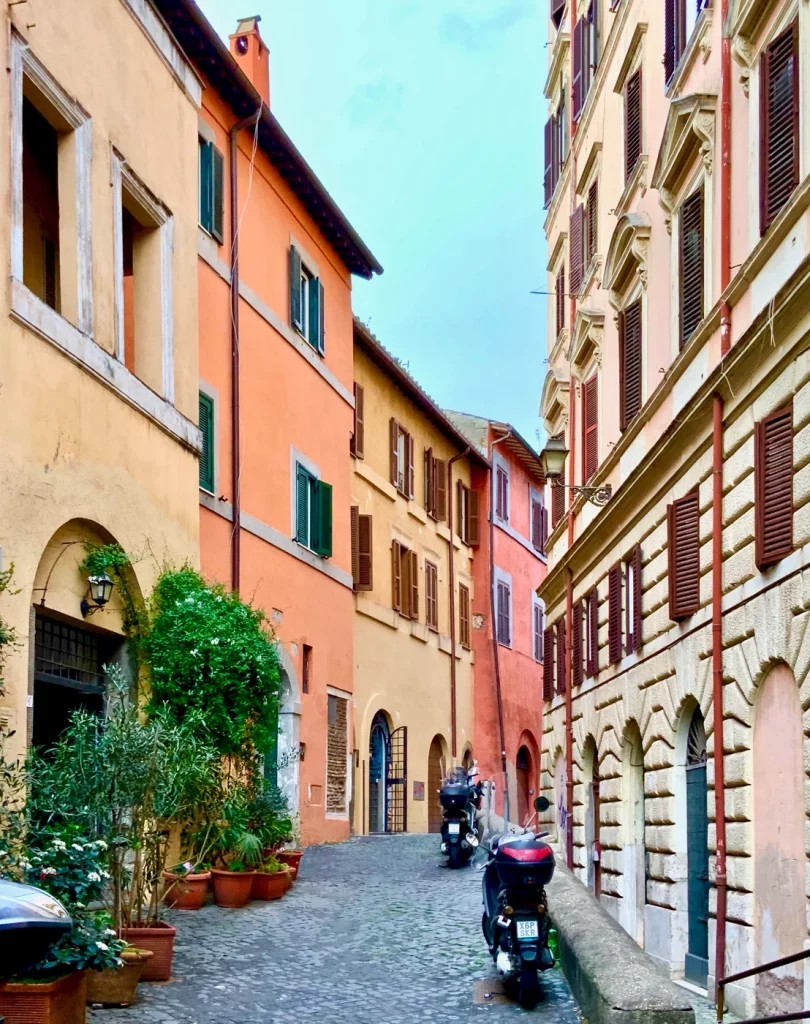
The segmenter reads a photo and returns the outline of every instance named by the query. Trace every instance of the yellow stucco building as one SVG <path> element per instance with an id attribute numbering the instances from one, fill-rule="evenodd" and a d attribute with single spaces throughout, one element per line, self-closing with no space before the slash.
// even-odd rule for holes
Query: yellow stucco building
<path id="1" fill-rule="evenodd" d="M 352 446 L 352 519 L 355 602 L 354 636 L 355 770 L 353 821 L 357 833 L 396 831 L 437 831 L 441 820 L 436 793 L 443 771 L 471 756 L 473 739 L 472 560 L 478 531 L 477 497 L 470 489 L 471 463 L 488 465 L 392 355 L 359 322 L 355 324 L 354 361 L 356 418 Z"/>
<path id="2" fill-rule="evenodd" d="M 102 706 L 103 663 L 126 660 L 119 595 L 84 619 L 80 607 L 89 585 L 78 569 L 88 543 L 119 542 L 134 558 L 131 586 L 146 595 L 163 563 L 198 560 L 197 138 L 201 83 L 150 6 L 138 0 L 110 0 L 100 5 L 51 0 L 47 4 L 10 6 L 3 10 L 7 74 L 0 90 L 0 132 L 10 141 L 10 160 L 0 162 L 0 190 L 6 214 L 0 236 L 0 262 L 7 270 L 0 296 L 0 434 L 0 469 L 4 483 L 0 500 L 0 543 L 3 570 L 14 564 L 13 589 L 0 598 L 0 612 L 19 637 L 19 645 L 8 650 L 4 690 L 0 695 L 0 726 L 17 731 L 5 754 L 19 753 L 28 742 L 49 743 L 77 705 Z"/>

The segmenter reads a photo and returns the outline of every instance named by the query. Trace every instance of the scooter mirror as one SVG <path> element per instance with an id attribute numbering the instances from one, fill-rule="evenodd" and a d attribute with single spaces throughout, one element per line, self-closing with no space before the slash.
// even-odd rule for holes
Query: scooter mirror
<path id="1" fill-rule="evenodd" d="M 544 812 L 548 810 L 551 806 L 550 802 L 545 796 L 540 796 L 535 799 L 534 803 L 534 807 L 535 811 L 540 812 Z"/>

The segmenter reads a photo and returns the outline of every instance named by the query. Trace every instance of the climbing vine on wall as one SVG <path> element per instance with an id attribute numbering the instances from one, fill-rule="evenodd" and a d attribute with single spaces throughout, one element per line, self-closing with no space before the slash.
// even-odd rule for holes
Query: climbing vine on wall
<path id="1" fill-rule="evenodd" d="M 4 691 L 4 673 L 6 660 L 11 649 L 18 645 L 18 633 L 4 618 L 0 616 L 0 696 Z M 14 562 L 7 569 L 0 572 L 0 595 L 4 593 L 15 594 L 19 592 L 12 587 L 14 571 Z"/>

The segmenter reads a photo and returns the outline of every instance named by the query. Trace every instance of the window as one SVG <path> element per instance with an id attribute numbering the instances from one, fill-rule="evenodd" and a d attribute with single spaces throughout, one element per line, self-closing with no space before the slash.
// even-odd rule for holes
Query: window
<path id="1" fill-rule="evenodd" d="M 699 532 L 699 493 L 695 491 L 667 506 L 668 540 L 669 615 L 671 619 L 677 621 L 687 617 L 697 611 L 700 605 L 700 555 Z"/>
<path id="2" fill-rule="evenodd" d="M 304 263 L 295 246 L 290 246 L 290 305 L 292 325 L 312 347 L 323 355 L 325 350 L 324 339 L 324 289 L 319 279 Z"/>
<path id="3" fill-rule="evenodd" d="M 438 614 L 438 575 L 436 565 L 425 560 L 425 620 L 428 627 L 433 631 L 438 632 L 439 625 Z"/>
<path id="4" fill-rule="evenodd" d="M 556 29 L 559 29 L 561 24 L 566 4 L 566 0 L 550 0 L 550 17 Z"/>
<path id="5" fill-rule="evenodd" d="M 625 563 L 626 620 L 625 625 L 626 640 L 625 647 L 626 653 L 640 652 L 642 648 L 642 583 L 641 579 L 642 563 L 642 557 L 640 545 L 636 545 L 632 553 Z"/>
<path id="6" fill-rule="evenodd" d="M 564 91 L 556 112 L 546 123 L 544 131 L 544 206 L 548 206 L 553 198 L 567 154 L 567 118 Z"/>
<path id="7" fill-rule="evenodd" d="M 761 569 L 774 564 L 793 551 L 793 424 L 792 405 L 788 405 L 764 418 L 755 428 L 755 545 L 756 565 Z"/>
<path id="8" fill-rule="evenodd" d="M 553 700 L 554 690 L 554 626 L 547 626 L 543 632 L 543 700 L 548 701 Z"/>
<path id="9" fill-rule="evenodd" d="M 509 478 L 507 469 L 499 463 L 496 467 L 495 480 L 495 516 L 503 522 L 509 522 Z"/>
<path id="10" fill-rule="evenodd" d="M 23 152 L 23 283 L 39 298 L 58 313 L 61 309 L 60 282 L 60 217 L 59 132 L 25 96 L 22 102 Z"/>
<path id="11" fill-rule="evenodd" d="M 763 234 L 790 198 L 799 182 L 799 82 L 798 23 L 795 21 L 766 48 L 760 62 L 761 125 L 760 130 L 760 227 Z"/>
<path id="12" fill-rule="evenodd" d="M 506 646 L 511 646 L 511 589 L 510 584 L 502 580 L 498 580 L 496 586 L 497 632 L 497 643 Z"/>
<path id="13" fill-rule="evenodd" d="M 478 491 L 471 489 L 459 480 L 457 484 L 457 494 L 458 518 L 457 531 L 462 541 L 470 546 L 476 546 L 480 544 L 480 504 Z"/>
<path id="14" fill-rule="evenodd" d="M 595 374 L 583 383 L 582 394 L 583 409 L 582 413 L 583 435 L 583 483 L 587 483 L 597 470 L 599 462 L 598 439 L 598 378 Z"/>
<path id="15" fill-rule="evenodd" d="M 459 636 L 462 647 L 469 649 L 471 645 L 470 618 L 470 593 L 467 585 L 459 584 Z"/>
<path id="16" fill-rule="evenodd" d="M 704 295 L 703 209 L 703 192 L 701 188 L 684 201 L 679 215 L 680 281 L 680 347 L 686 343 L 700 323 L 703 317 Z"/>
<path id="17" fill-rule="evenodd" d="M 364 459 L 364 390 L 363 386 L 355 382 L 354 385 L 354 399 L 353 430 L 350 445 L 350 453 L 359 459 Z"/>
<path id="18" fill-rule="evenodd" d="M 665 0 L 665 52 L 664 56 L 665 76 L 665 82 L 668 84 L 678 66 L 696 24 L 698 14 L 705 4 L 705 0 Z"/>
<path id="19" fill-rule="evenodd" d="M 390 449 L 389 447 L 390 482 L 405 498 L 414 498 L 414 446 L 413 439 L 395 419 L 391 418 L 389 432 Z"/>
<path id="20" fill-rule="evenodd" d="M 547 511 L 544 506 L 541 499 L 532 495 L 530 499 L 531 509 L 531 540 L 532 546 L 540 553 L 544 555 L 548 530 L 548 524 Z"/>
<path id="21" fill-rule="evenodd" d="M 214 399 L 200 391 L 199 396 L 199 425 L 202 437 L 202 443 L 199 466 L 199 487 L 211 493 L 215 493 L 215 447 L 214 424 Z"/>
<path id="22" fill-rule="evenodd" d="M 585 217 L 586 224 L 585 233 L 585 263 L 586 269 L 590 264 L 597 251 L 598 225 L 598 183 L 595 179 L 589 187 Z"/>
<path id="23" fill-rule="evenodd" d="M 350 511 L 352 574 L 354 590 L 359 592 L 373 590 L 373 569 L 372 516 L 360 514 L 358 506 L 352 506 Z"/>
<path id="24" fill-rule="evenodd" d="M 628 80 L 624 90 L 625 116 L 625 182 L 630 180 L 642 151 L 642 131 L 641 127 L 642 107 L 642 88 L 641 69 L 639 68 Z"/>
<path id="25" fill-rule="evenodd" d="M 539 663 L 543 663 L 544 657 L 544 613 L 543 606 L 536 598 L 532 606 L 532 614 L 533 656 L 535 661 Z"/>
<path id="26" fill-rule="evenodd" d="M 587 596 L 585 609 L 586 647 L 586 671 L 589 678 L 598 675 L 598 593 L 597 588 L 593 587 Z"/>
<path id="27" fill-rule="evenodd" d="M 622 570 L 620 564 L 616 564 L 609 570 L 608 579 L 608 637 L 609 659 L 611 664 L 619 662 L 622 656 Z"/>
<path id="28" fill-rule="evenodd" d="M 566 667 L 565 663 L 566 653 L 566 635 L 565 620 L 562 618 L 557 621 L 555 631 L 556 663 L 556 674 L 557 694 L 563 694 L 566 692 Z"/>
<path id="29" fill-rule="evenodd" d="M 552 529 L 556 528 L 565 515 L 566 507 L 566 489 L 564 485 L 560 484 L 554 484 L 551 486 L 552 508 Z"/>
<path id="30" fill-rule="evenodd" d="M 433 518 L 438 521 L 444 521 L 447 517 L 447 464 L 445 460 L 438 459 L 433 456 L 432 449 L 428 447 L 424 454 L 425 476 L 425 511 Z"/>
<path id="31" fill-rule="evenodd" d="M 392 544 L 392 607 L 405 618 L 418 620 L 419 593 L 418 588 L 418 558 L 416 552 L 409 550 L 395 540 Z"/>
<path id="32" fill-rule="evenodd" d="M 641 300 L 639 299 L 619 314 L 620 380 L 620 429 L 625 430 L 639 412 L 642 404 L 642 361 Z"/>
<path id="33" fill-rule="evenodd" d="M 571 640 L 571 664 L 572 686 L 576 687 L 581 685 L 583 680 L 583 632 L 582 628 L 583 616 L 582 601 L 573 604 L 572 611 Z"/>
<path id="34" fill-rule="evenodd" d="M 322 557 L 330 557 L 332 553 L 332 486 L 317 478 L 300 464 L 296 463 L 296 541 Z"/>
<path id="35" fill-rule="evenodd" d="M 572 42 L 573 76 L 573 119 L 578 119 L 584 106 L 599 59 L 599 43 L 598 0 L 591 0 L 584 16 L 579 19 L 574 27 Z"/>
<path id="36" fill-rule="evenodd" d="M 303 644 L 302 665 L 302 693 L 309 693 L 311 689 L 312 671 L 313 649 L 311 645 Z"/>
<path id="37" fill-rule="evenodd" d="M 576 206 L 570 218 L 569 251 L 569 261 L 570 265 L 569 276 L 572 295 L 578 295 L 582 285 L 584 274 L 584 247 L 585 243 L 584 230 L 584 209 L 581 204 Z"/>
<path id="38" fill-rule="evenodd" d="M 565 266 L 563 261 L 557 273 L 555 283 L 555 326 L 556 330 L 555 337 L 558 337 L 564 328 L 565 324 Z"/>
<path id="39" fill-rule="evenodd" d="M 344 698 L 329 693 L 328 699 L 327 766 L 327 785 L 326 808 L 327 813 L 344 815 L 347 811 L 348 733 L 348 701 Z"/>
<path id="40" fill-rule="evenodd" d="M 224 176 L 224 161 L 222 153 L 209 141 L 199 138 L 199 225 L 222 244 L 223 238 Z"/>

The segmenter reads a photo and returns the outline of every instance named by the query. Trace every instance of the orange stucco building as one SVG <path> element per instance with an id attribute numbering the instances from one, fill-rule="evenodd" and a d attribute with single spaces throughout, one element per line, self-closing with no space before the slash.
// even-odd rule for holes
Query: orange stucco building
<path id="1" fill-rule="evenodd" d="M 382 269 L 358 237 L 270 112 L 269 55 L 254 18 L 242 20 L 227 47 L 191 0 L 159 0 L 157 7 L 204 81 L 199 123 L 200 177 L 199 229 L 200 421 L 204 441 L 200 473 L 200 537 L 202 569 L 263 608 L 279 637 L 284 671 L 278 755 L 268 766 L 300 819 L 302 842 L 336 841 L 348 837 L 352 799 L 352 656 L 353 608 L 350 539 L 350 469 L 348 453 L 353 423 L 353 366 L 352 273 L 368 278 Z"/>

